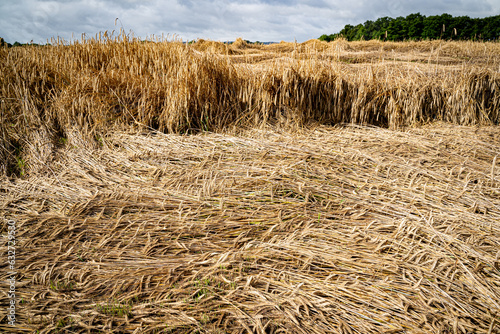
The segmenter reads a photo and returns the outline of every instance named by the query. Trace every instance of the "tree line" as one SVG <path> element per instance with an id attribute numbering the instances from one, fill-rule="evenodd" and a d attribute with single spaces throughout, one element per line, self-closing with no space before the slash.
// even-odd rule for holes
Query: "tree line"
<path id="1" fill-rule="evenodd" d="M 41 46 L 40 44 L 34 43 L 33 42 L 29 43 L 24 43 L 14 42 L 14 44 L 9 43 L 4 40 L 5 39 L 0 37 L 0 47 L 14 47 L 30 45 L 33 46 Z"/>
<path id="2" fill-rule="evenodd" d="M 393 18 L 389 17 L 384 17 L 380 18 L 375 21 L 368 20 L 363 24 L 359 24 L 355 26 L 348 24 L 338 33 L 327 35 L 325 34 L 318 38 L 324 41 L 331 41 L 339 37 L 345 38 L 349 41 L 378 39 L 381 40 L 398 41 L 407 40 L 432 40 L 436 39 L 457 40 L 481 40 L 486 41 L 499 40 L 500 36 L 500 15 L 483 18 L 471 18 L 467 16 L 454 17 L 450 14 L 446 14 L 431 16 L 427 16 L 417 13 L 402 17 Z"/>

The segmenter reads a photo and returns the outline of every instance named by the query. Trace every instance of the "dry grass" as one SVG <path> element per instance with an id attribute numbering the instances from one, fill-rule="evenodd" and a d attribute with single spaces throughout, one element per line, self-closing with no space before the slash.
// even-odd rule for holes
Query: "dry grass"
<path id="1" fill-rule="evenodd" d="M 64 145 L 43 176 L 1 182 L 1 215 L 18 221 L 18 297 L 24 301 L 18 312 L 19 328 L 79 332 L 102 331 L 155 333 L 155 329 L 176 332 L 226 332 L 361 333 L 376 332 L 443 333 L 498 332 L 500 285 L 500 164 L 491 165 L 500 148 L 498 127 L 480 128 L 435 125 L 405 132 L 353 126 L 338 128 L 319 127 L 292 132 L 266 129 L 248 131 L 238 136 L 207 134 L 189 136 L 114 132 L 102 140 L 102 147 L 93 149 Z"/>
<path id="2" fill-rule="evenodd" d="M 17 332 L 216 333 L 500 333 L 500 138 L 498 73 L 497 44 L 456 42 L 388 43 L 309 42 L 256 46 L 240 41 L 230 46 L 203 41 L 188 46 L 178 42 L 152 43 L 103 39 L 70 46 L 0 49 L 0 168 L 0 217 L 17 221 Z M 9 298 L 0 298 L 0 330 L 8 331 L 5 312 Z M 0 270 L 0 280 L 7 279 L 7 269 Z M 3 235 L 7 230 L 6 220 L 0 220 Z"/>
<path id="3" fill-rule="evenodd" d="M 373 42 L 359 43 L 310 41 L 300 44 L 286 42 L 271 46 L 250 45 L 240 39 L 230 46 L 218 42 L 200 41 L 189 46 L 178 42 L 143 43 L 125 38 L 114 39 L 102 37 L 67 46 L 27 47 L 0 50 L 0 77 L 2 153 L 5 158 L 0 165 L 4 172 L 15 168 L 14 151 L 26 152 L 32 137 L 43 138 L 43 142 L 56 144 L 76 129 L 90 138 L 101 136 L 111 128 L 133 126 L 152 128 L 164 132 L 182 133 L 202 130 L 223 131 L 231 127 L 248 128 L 265 124 L 289 123 L 301 126 L 311 122 L 324 124 L 351 123 L 396 128 L 441 121 L 464 125 L 497 125 L 500 119 L 499 58 L 500 48 L 498 43 L 451 42 L 391 43 Z M 31 156 L 24 156 L 27 165 L 36 164 Z"/>
<path id="4" fill-rule="evenodd" d="M 234 50 L 234 49 L 229 47 L 227 44 L 219 42 L 209 41 L 203 39 L 199 39 L 194 43 L 191 46 L 193 49 L 202 52 L 206 52 L 215 54 L 228 55 L 234 55 L 239 53 Z"/>

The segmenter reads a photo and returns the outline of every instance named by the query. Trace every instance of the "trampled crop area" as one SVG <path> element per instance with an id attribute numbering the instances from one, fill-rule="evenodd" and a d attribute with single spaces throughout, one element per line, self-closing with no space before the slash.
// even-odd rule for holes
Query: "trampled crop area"
<path id="1" fill-rule="evenodd" d="M 230 46 L 204 40 L 187 46 L 178 42 L 143 42 L 102 38 L 78 44 L 40 47 L 1 49 L 0 208 L 3 236 L 7 236 L 10 221 L 15 223 L 16 327 L 8 325 L 8 285 L 2 291 L 0 318 L 2 330 L 15 332 L 216 333 L 497 333 L 500 329 L 500 213 L 499 44 L 463 42 L 330 42 L 282 43 L 268 46 L 252 45 L 240 40 Z M 2 246 L 1 281 L 8 280 L 7 241 Z"/>

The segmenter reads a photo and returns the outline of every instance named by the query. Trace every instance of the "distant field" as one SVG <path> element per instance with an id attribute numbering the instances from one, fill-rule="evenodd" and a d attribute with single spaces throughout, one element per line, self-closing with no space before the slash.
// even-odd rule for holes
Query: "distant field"
<path id="1" fill-rule="evenodd" d="M 327 42 L 285 43 L 261 46 L 239 40 L 231 45 L 201 40 L 188 46 L 179 42 L 149 43 L 101 38 L 81 44 L 0 49 L 0 211 L 2 235 L 8 237 L 10 219 L 16 226 L 16 328 L 7 325 L 7 286 L 0 301 L 0 330 L 9 332 L 70 333 L 106 332 L 133 333 L 500 333 L 500 44 L 471 42 Z M 7 240 L 0 246 L 4 257 L 0 277 L 4 283 L 10 276 L 7 264 Z"/>

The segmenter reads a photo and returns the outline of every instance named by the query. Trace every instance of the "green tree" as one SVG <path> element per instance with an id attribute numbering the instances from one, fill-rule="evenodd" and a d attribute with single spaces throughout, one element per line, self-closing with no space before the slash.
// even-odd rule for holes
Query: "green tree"
<path id="1" fill-rule="evenodd" d="M 374 22 L 370 20 L 369 20 L 364 23 L 364 39 L 369 40 L 374 39 L 373 34 L 375 31 L 376 27 Z"/>
<path id="2" fill-rule="evenodd" d="M 480 19 L 475 19 L 473 25 L 473 32 L 474 36 L 472 37 L 471 38 L 475 40 L 482 38 L 481 36 L 483 31 L 484 26 L 483 21 L 479 20 Z"/>
<path id="3" fill-rule="evenodd" d="M 328 35 L 324 34 L 325 35 L 320 36 L 319 40 L 329 42 L 335 40 L 338 36 L 338 34 L 332 34 Z"/>
<path id="4" fill-rule="evenodd" d="M 356 36 L 356 30 L 355 32 L 354 26 L 347 24 L 340 32 L 340 34 L 350 41 L 354 40 L 355 34 Z"/>
<path id="5" fill-rule="evenodd" d="M 423 24 L 422 38 L 425 39 L 439 39 L 441 35 L 442 25 L 440 21 L 440 16 L 435 15 L 437 16 L 430 16 L 425 18 Z"/>
<path id="6" fill-rule="evenodd" d="M 394 41 L 401 41 L 408 38 L 408 27 L 407 22 L 404 17 L 399 17 L 394 20 L 393 20 L 389 23 L 388 32 L 388 39 Z"/>
<path id="7" fill-rule="evenodd" d="M 385 39 L 385 35 L 389 28 L 390 22 L 395 20 L 389 17 L 383 17 L 378 19 L 377 19 L 374 24 L 374 31 L 372 34 L 372 38 L 379 39 Z"/>
<path id="8" fill-rule="evenodd" d="M 408 34 L 408 38 L 413 40 L 420 39 L 422 38 L 422 34 L 424 26 L 424 20 L 425 16 L 424 16 L 419 13 L 415 13 L 417 14 L 411 14 L 406 17 L 407 25 L 408 29 L 407 34 Z"/>
<path id="9" fill-rule="evenodd" d="M 359 24 L 354 28 L 355 34 L 353 40 L 361 40 L 366 39 L 366 33 L 364 25 L 360 24 Z"/>
<path id="10" fill-rule="evenodd" d="M 318 38 L 320 41 L 324 41 L 328 42 L 330 41 L 329 39 L 329 35 L 324 34 L 322 35 Z"/>
<path id="11" fill-rule="evenodd" d="M 500 39 L 500 15 L 479 19 L 472 19 L 467 16 L 455 17 L 445 13 L 441 15 L 427 16 L 418 13 L 394 19 L 389 17 L 383 17 L 373 21 L 368 20 L 363 24 L 359 24 L 355 26 L 348 24 L 337 34 L 327 35 L 322 35 L 319 39 L 330 41 L 341 35 L 350 41 L 354 40 L 369 39 L 393 40 L 398 41 L 408 39 L 414 40 L 425 39 L 472 39 L 495 40 Z"/>
<path id="12" fill-rule="evenodd" d="M 455 18 L 453 28 L 456 29 L 456 37 L 454 33 L 452 34 L 454 35 L 453 39 L 463 39 L 461 40 L 470 39 L 474 35 L 473 30 L 473 25 L 474 25 L 473 21 L 470 17 L 466 16 L 462 16 L 460 17 Z"/>
<path id="13" fill-rule="evenodd" d="M 484 25 L 481 33 L 483 41 L 484 40 L 489 40 L 487 41 L 499 39 L 500 35 L 500 17 L 498 16 L 496 17 L 489 17 L 484 19 Z"/>

